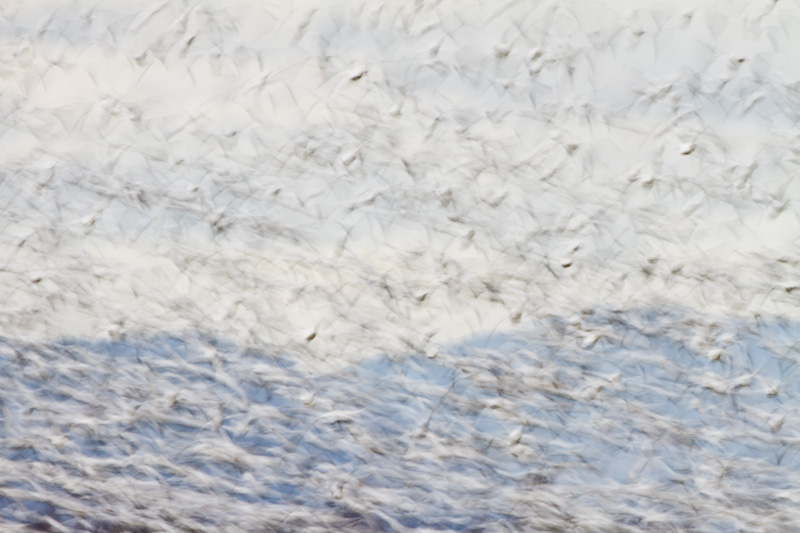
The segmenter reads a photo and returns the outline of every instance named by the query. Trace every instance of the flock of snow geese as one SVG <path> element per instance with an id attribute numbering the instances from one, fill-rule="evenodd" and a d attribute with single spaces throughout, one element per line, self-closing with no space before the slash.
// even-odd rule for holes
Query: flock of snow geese
<path id="1" fill-rule="evenodd" d="M 795 374 L 800 348 L 800 61 L 800 8 L 788 0 L 638 2 L 322 1 L 227 3 L 219 1 L 10 1 L 0 6 L 0 309 L 0 524 L 8 531 L 285 531 L 371 530 L 777 531 L 800 524 L 795 486 L 800 472 Z"/>

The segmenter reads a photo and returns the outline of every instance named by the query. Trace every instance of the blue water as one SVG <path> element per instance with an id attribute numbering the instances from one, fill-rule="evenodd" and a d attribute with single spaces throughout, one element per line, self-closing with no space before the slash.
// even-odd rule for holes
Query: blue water
<path id="1" fill-rule="evenodd" d="M 800 476 L 800 458 L 793 445 L 797 437 L 798 382 L 792 378 L 797 367 L 800 325 L 790 322 L 698 321 L 676 313 L 598 311 L 574 327 L 558 317 L 516 331 L 475 337 L 450 346 L 435 360 L 418 354 L 377 354 L 335 373 L 315 373 L 280 349 L 249 349 L 194 333 L 131 336 L 118 342 L 65 339 L 38 346 L 4 338 L 0 358 L 3 418 L 0 428 L 5 474 L 0 485 L 0 521 L 47 529 L 43 516 L 74 530 L 105 531 L 240 527 L 245 530 L 294 530 L 314 526 L 360 530 L 523 530 L 584 519 L 660 529 L 682 516 L 681 530 L 746 530 L 743 514 L 769 512 L 773 524 L 787 525 L 794 502 L 786 496 Z M 696 351 L 686 339 L 713 330 L 726 345 L 717 362 Z M 602 330 L 605 334 L 593 346 L 583 347 L 576 328 Z M 771 419 L 786 415 L 781 428 L 769 427 Z M 702 377 L 722 382 L 715 392 Z M 138 501 L 141 490 L 153 497 L 146 502 Z"/>

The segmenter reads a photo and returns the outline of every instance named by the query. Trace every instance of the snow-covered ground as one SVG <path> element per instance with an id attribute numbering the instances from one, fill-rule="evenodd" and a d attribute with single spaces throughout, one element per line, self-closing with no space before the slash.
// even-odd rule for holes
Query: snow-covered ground
<path id="1" fill-rule="evenodd" d="M 170 531 L 377 530 L 790 531 L 800 523 L 796 366 L 800 353 L 800 128 L 800 7 L 791 2 L 455 2 L 79 2 L 4 2 L 0 9 L 0 448 L 0 520 L 5 530 Z"/>

